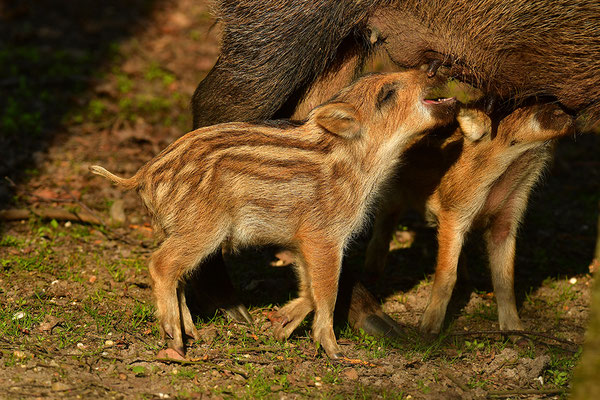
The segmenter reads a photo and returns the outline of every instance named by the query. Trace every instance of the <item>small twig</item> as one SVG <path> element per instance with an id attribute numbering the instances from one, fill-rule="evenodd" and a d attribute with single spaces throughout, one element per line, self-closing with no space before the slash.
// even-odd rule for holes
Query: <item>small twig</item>
<path id="1" fill-rule="evenodd" d="M 190 360 L 178 360 L 167 358 L 157 358 L 153 361 L 156 361 L 171 364 L 169 363 L 174 363 L 182 365 L 204 365 L 213 369 L 215 369 L 221 372 L 230 372 L 247 378 L 248 374 L 244 371 L 232 368 L 221 366 L 217 364 L 205 361 L 200 360 L 196 361 Z M 146 362 L 151 362 L 150 360 Z"/>
<path id="2" fill-rule="evenodd" d="M 67 187 L 63 186 L 62 188 L 69 196 L 72 200 L 74 202 L 77 204 L 84 210 L 91 215 L 95 217 L 100 221 L 102 226 L 106 228 L 107 225 L 100 216 L 99 216 L 91 209 L 84 203 L 75 197 Z"/>
<path id="3" fill-rule="evenodd" d="M 549 347 L 554 347 L 562 350 L 566 352 L 569 352 L 574 354 L 578 352 L 580 349 L 580 347 L 571 345 L 567 345 L 563 346 L 559 344 L 549 343 L 539 339 L 540 338 L 529 337 L 531 338 L 528 339 L 537 344 L 541 344 L 546 346 Z"/>
<path id="4" fill-rule="evenodd" d="M 265 358 L 260 358 L 258 355 L 257 357 L 251 358 L 245 358 L 242 360 L 238 360 L 243 362 L 246 363 L 261 365 L 273 365 L 283 363 L 286 361 L 282 360 L 273 360 Z M 230 361 L 231 359 L 226 358 L 214 357 L 213 360 L 218 361 Z"/>
<path id="5" fill-rule="evenodd" d="M 88 387 L 96 387 L 104 390 L 108 392 L 114 391 L 114 390 L 108 387 L 101 384 L 96 383 L 92 382 L 91 382 L 86 385 Z"/>
<path id="6" fill-rule="evenodd" d="M 58 365 L 54 366 L 47 364 L 41 363 L 37 363 L 34 365 L 26 367 L 26 370 L 29 370 L 41 367 L 44 368 L 56 368 L 60 367 Z"/>
<path id="7" fill-rule="evenodd" d="M 521 395 L 544 394 L 561 394 L 566 392 L 566 389 L 513 389 L 515 390 L 491 391 L 487 392 L 487 397 L 492 397 L 497 398 L 508 397 L 516 395 Z"/>
<path id="8" fill-rule="evenodd" d="M 10 187 L 15 188 L 18 186 L 16 184 L 10 177 L 6 176 L 4 177 L 7 182 L 8 182 Z"/>
<path id="9" fill-rule="evenodd" d="M 463 382 L 458 378 L 448 371 L 446 370 L 442 373 L 455 384 L 463 391 L 466 392 L 470 392 L 470 388 Z"/>
<path id="10" fill-rule="evenodd" d="M 123 358 L 118 357 L 114 356 L 106 355 L 101 355 L 101 358 L 105 360 L 116 361 L 123 363 L 124 363 L 127 361 Z M 136 360 L 128 363 L 128 365 L 130 365 L 136 362 L 145 362 L 146 360 L 139 359 L 141 360 Z"/>
<path id="11" fill-rule="evenodd" d="M 485 335 L 498 334 L 505 335 L 530 336 L 534 336 L 541 337 L 561 343 L 576 347 L 579 347 L 579 345 L 569 340 L 559 338 L 555 336 L 548 334 L 540 332 L 527 331 L 515 330 L 487 330 L 485 331 L 463 331 L 453 332 L 448 335 L 451 336 L 464 336 Z"/>
<path id="12" fill-rule="evenodd" d="M 281 351 L 281 348 L 269 347 L 241 347 L 239 348 L 234 348 L 228 349 L 229 354 L 230 353 L 241 353 L 260 352 L 277 352 Z"/>

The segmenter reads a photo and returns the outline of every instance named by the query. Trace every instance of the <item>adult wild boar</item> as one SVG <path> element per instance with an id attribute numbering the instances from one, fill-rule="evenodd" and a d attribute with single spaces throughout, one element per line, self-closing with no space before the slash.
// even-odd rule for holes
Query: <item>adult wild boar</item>
<path id="1" fill-rule="evenodd" d="M 452 66 L 452 73 L 478 85 L 489 93 L 508 99 L 520 99 L 532 96 L 556 97 L 563 106 L 597 124 L 600 117 L 600 2 L 596 0 L 438 0 L 371 0 L 351 1 L 313 0 L 296 1 L 220 0 L 219 5 L 220 19 L 224 23 L 221 55 L 211 72 L 199 85 L 192 101 L 195 126 L 234 120 L 261 119 L 292 115 L 306 95 L 317 95 L 311 86 L 323 86 L 329 93 L 321 96 L 327 98 L 345 84 L 377 47 L 382 47 L 399 66 L 410 67 L 442 62 Z"/>

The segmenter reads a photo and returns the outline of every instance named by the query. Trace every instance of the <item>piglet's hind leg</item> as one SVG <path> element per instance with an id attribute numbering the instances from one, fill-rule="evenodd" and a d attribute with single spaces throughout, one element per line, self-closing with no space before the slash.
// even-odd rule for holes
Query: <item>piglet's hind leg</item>
<path id="1" fill-rule="evenodd" d="M 498 308 L 499 325 L 501 330 L 522 330 L 523 328 L 517 312 L 514 290 L 514 264 L 516 241 L 516 234 L 517 226 L 520 215 L 519 211 L 525 207 L 516 207 L 510 202 L 496 217 L 484 236 L 486 241 L 495 296 L 497 300 Z"/>
<path id="2" fill-rule="evenodd" d="M 219 244 L 212 241 L 208 243 L 189 242 L 168 238 L 152 256 L 149 269 L 153 284 L 153 290 L 156 300 L 157 312 L 163 334 L 167 339 L 169 348 L 173 349 L 184 357 L 184 351 L 182 329 L 182 322 L 190 331 L 193 324 L 186 303 L 180 304 L 181 297 L 178 295 L 178 287 L 185 274 L 198 265 L 200 261 L 216 250 Z M 179 291 L 183 291 L 181 286 Z"/>
<path id="3" fill-rule="evenodd" d="M 279 321 L 274 324 L 274 334 L 276 339 L 281 340 L 287 339 L 291 334 L 314 308 L 312 301 L 312 297 L 310 289 L 310 280 L 308 276 L 306 268 L 303 261 L 299 261 L 301 265 L 297 267 L 297 272 L 299 280 L 299 294 L 298 298 L 294 299 L 289 302 L 277 312 Z"/>
<path id="4" fill-rule="evenodd" d="M 333 329 L 333 314 L 337 297 L 339 276 L 341 268 L 342 254 L 341 246 L 328 245 L 322 240 L 302 243 L 301 252 L 303 259 L 306 264 L 307 274 L 311 283 L 311 292 L 315 309 L 315 317 L 313 323 L 313 339 L 322 346 L 329 357 L 335 359 L 343 357 L 340 347 L 337 343 Z"/>
<path id="5" fill-rule="evenodd" d="M 193 319 L 190 311 L 187 305 L 185 294 L 185 283 L 180 281 L 177 291 L 178 292 L 179 306 L 180 317 L 182 322 L 185 335 L 192 339 L 197 340 L 199 337 L 197 330 L 193 322 Z"/>

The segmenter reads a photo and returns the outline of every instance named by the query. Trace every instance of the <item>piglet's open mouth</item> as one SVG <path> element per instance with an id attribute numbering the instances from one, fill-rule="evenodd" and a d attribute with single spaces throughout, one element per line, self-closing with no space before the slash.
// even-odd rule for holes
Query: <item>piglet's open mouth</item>
<path id="1" fill-rule="evenodd" d="M 448 97 L 450 98 L 445 98 L 427 99 L 423 99 L 422 102 L 427 105 L 431 105 L 448 104 L 448 105 L 453 104 L 457 101 L 455 97 Z"/>
<path id="2" fill-rule="evenodd" d="M 440 123 L 445 122 L 450 122 L 455 116 L 457 109 L 458 102 L 456 97 L 439 97 L 430 95 L 425 98 L 421 100 L 425 107 L 429 109 L 434 117 L 437 118 Z"/>

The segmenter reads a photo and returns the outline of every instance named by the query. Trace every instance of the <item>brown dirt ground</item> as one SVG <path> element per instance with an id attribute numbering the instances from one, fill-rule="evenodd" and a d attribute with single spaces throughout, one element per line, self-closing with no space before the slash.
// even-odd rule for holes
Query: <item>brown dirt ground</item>
<path id="1" fill-rule="evenodd" d="M 123 193 L 87 171 L 93 162 L 124 175 L 131 175 L 149 158 L 192 126 L 188 103 L 196 85 L 213 64 L 218 53 L 219 30 L 205 1 L 179 0 L 139 1 L 124 6 L 115 0 L 100 7 L 93 2 L 43 2 L 0 7 L 0 32 L 10 39 L 0 61 L 10 59 L 12 67 L 1 67 L 4 98 L 0 102 L 0 152 L 2 172 L 17 183 L 0 187 L 3 207 L 33 211 L 31 218 L 4 223 L 1 230 L 0 257 L 0 398 L 348 398 L 451 398 L 520 397 L 496 392 L 510 390 L 538 390 L 526 398 L 565 398 L 585 331 L 592 277 L 587 268 L 593 252 L 599 192 L 600 161 L 597 156 L 600 136 L 586 135 L 561 141 L 555 162 L 533 199 L 519 241 L 516 276 L 521 316 L 526 329 L 552 336 L 530 336 L 530 340 L 515 343 L 487 331 L 498 329 L 495 304 L 477 235 L 469 246 L 470 287 L 460 291 L 446 331 L 437 340 L 423 340 L 414 330 L 426 304 L 435 254 L 434 232 L 415 218 L 408 218 L 397 237 L 415 237 L 414 243 L 400 245 L 391 256 L 386 280 L 371 288 L 382 299 L 383 309 L 405 327 L 405 335 L 393 342 L 354 332 L 342 323 L 336 333 L 347 355 L 363 361 L 355 365 L 331 363 L 311 342 L 308 322 L 285 344 L 272 340 L 268 314 L 294 294 L 295 281 L 290 267 L 272 268 L 273 249 L 248 251 L 230 260 L 232 277 L 256 322 L 252 327 L 234 323 L 207 307 L 199 311 L 198 324 L 202 338 L 189 347 L 188 364 L 166 363 L 154 359 L 162 343 L 153 314 L 149 277 L 145 266 L 154 245 L 147 220 L 134 193 Z M 47 208 L 95 214 L 104 222 L 93 225 L 42 217 Z M 349 252 L 345 268 L 360 270 L 365 242 L 359 239 Z"/>

